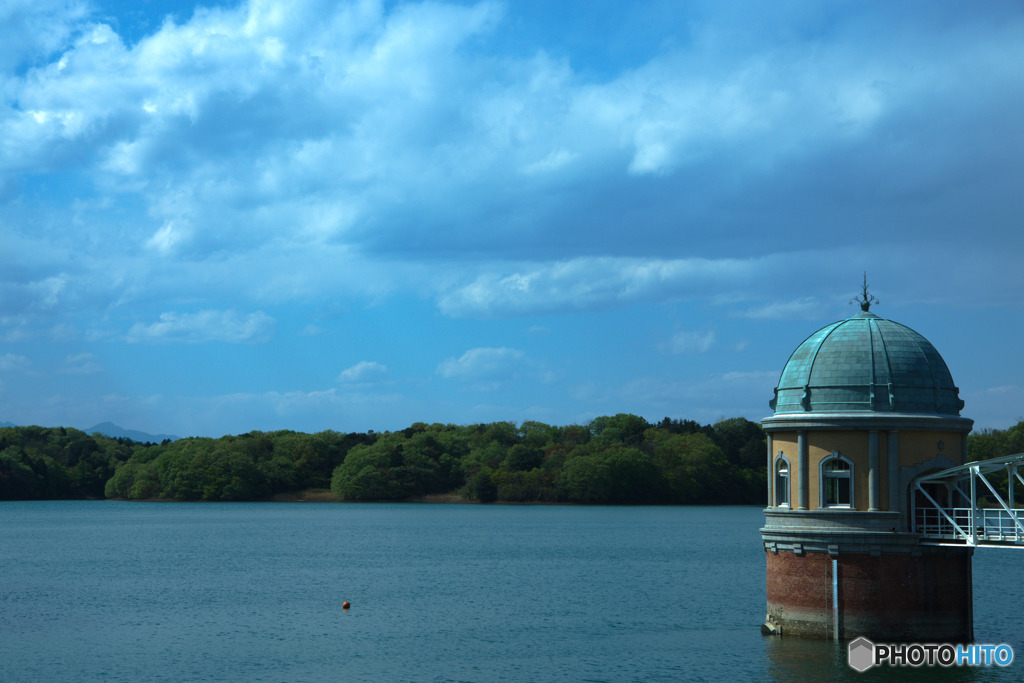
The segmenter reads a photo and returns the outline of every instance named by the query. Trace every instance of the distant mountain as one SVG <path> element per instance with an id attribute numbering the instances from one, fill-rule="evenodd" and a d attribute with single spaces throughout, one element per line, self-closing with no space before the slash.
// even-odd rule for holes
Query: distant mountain
<path id="1" fill-rule="evenodd" d="M 83 431 L 89 434 L 98 433 L 111 438 L 126 438 L 136 442 L 146 443 L 145 442 L 159 443 L 165 440 L 176 440 L 180 437 L 173 435 L 159 434 L 155 435 L 136 430 L 125 429 L 110 422 L 103 422 Z"/>

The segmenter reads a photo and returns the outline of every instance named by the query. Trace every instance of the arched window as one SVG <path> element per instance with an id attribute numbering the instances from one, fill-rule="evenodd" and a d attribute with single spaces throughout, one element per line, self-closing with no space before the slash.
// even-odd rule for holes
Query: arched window
<path id="1" fill-rule="evenodd" d="M 774 485 L 775 499 L 774 503 L 776 507 L 790 507 L 790 470 L 789 461 L 780 452 L 775 461 L 775 476 Z"/>
<path id="2" fill-rule="evenodd" d="M 821 460 L 820 467 L 820 506 L 825 507 L 853 508 L 853 464 L 851 460 L 841 455 L 836 450 L 828 457 Z"/>

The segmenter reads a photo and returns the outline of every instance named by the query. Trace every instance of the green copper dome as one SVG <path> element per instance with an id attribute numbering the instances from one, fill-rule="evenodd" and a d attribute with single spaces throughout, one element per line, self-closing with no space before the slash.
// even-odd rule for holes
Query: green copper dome
<path id="1" fill-rule="evenodd" d="M 964 404 L 943 359 L 931 343 L 912 329 L 864 310 L 852 318 L 832 324 L 813 334 L 798 347 L 787 362 L 770 405 L 776 415 L 792 413 L 881 412 L 951 415 L 958 415 Z"/>

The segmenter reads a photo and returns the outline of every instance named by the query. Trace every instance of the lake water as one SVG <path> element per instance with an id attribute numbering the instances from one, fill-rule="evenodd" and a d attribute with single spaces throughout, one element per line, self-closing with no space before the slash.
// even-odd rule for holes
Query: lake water
<path id="1" fill-rule="evenodd" d="M 842 644 L 760 636 L 765 610 L 765 561 L 758 530 L 764 520 L 761 509 L 746 507 L 616 507 L 257 503 L 221 504 L 94 502 L 0 502 L 0 681 L 635 681 L 912 680 L 1007 681 L 1024 679 L 1023 550 L 985 550 L 974 554 L 976 641 L 1012 644 L 1017 659 L 1009 669 L 874 669 L 861 676 L 847 667 Z"/>

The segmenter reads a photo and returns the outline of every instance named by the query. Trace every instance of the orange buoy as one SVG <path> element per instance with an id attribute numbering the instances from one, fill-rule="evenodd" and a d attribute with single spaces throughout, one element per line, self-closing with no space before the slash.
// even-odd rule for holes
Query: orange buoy
<path id="1" fill-rule="evenodd" d="M 343 610 L 346 610 L 350 609 L 351 606 L 349 602 L 348 601 L 344 601 L 342 605 Z"/>

